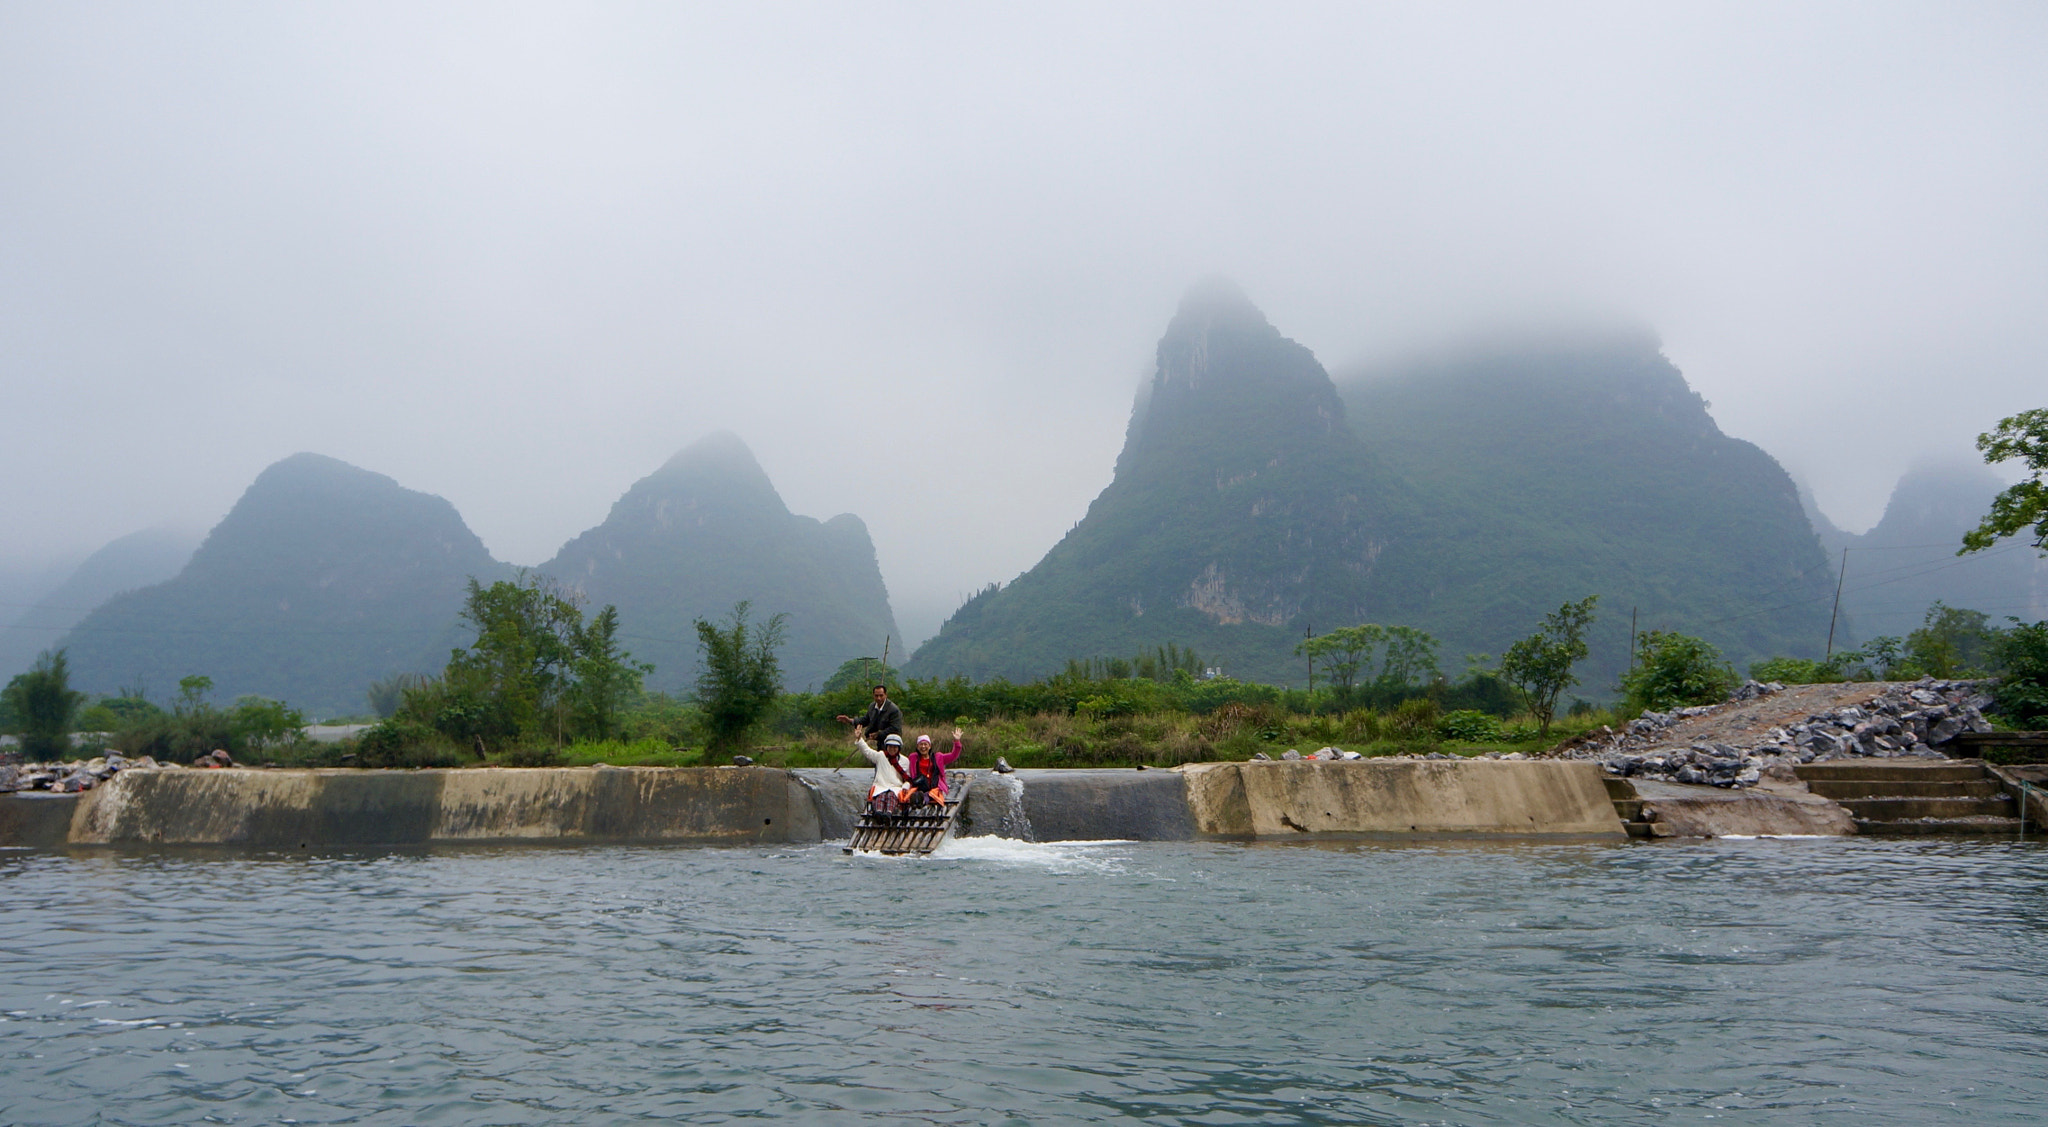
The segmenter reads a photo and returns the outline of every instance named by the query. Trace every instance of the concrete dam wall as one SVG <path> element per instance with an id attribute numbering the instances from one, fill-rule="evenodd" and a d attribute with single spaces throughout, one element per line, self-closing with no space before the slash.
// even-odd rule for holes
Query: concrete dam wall
<path id="1" fill-rule="evenodd" d="M 847 838 L 865 793 L 867 773 L 824 769 L 600 767 L 391 771 L 353 770 L 126 770 L 91 791 L 76 795 L 0 796 L 0 846 L 233 846 L 282 849 L 496 842 L 672 843 L 718 845 L 814 842 Z M 1298 840 L 1417 836 L 1626 836 L 1593 764 L 1554 761 L 1296 762 L 1203 764 L 1172 771 L 1103 770 L 972 772 L 961 832 L 1039 840 Z"/>

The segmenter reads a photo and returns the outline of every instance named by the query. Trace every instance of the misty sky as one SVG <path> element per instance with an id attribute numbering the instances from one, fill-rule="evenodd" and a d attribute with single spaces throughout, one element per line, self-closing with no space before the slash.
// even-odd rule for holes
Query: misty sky
<path id="1" fill-rule="evenodd" d="M 1631 323 L 1652 327 L 1729 433 L 1757 442 L 1812 485 L 1825 511 L 1852 530 L 1873 523 L 1896 476 L 1919 458 L 1974 458 L 1969 440 L 2001 416 L 2048 400 L 2048 4 L 825 5 L 102 5 L 0 2 L 0 419 L 0 567 L 22 569 L 163 521 L 210 526 L 263 466 L 301 449 L 327 453 L 449 499 L 500 558 L 533 565 L 601 518 L 622 490 L 704 432 L 730 427 L 751 445 L 795 512 L 866 519 L 903 628 L 920 639 L 970 590 L 1033 565 L 1107 482 L 1138 380 L 1181 293 L 1203 275 L 1225 274 L 1335 371 L 1496 325 Z"/>

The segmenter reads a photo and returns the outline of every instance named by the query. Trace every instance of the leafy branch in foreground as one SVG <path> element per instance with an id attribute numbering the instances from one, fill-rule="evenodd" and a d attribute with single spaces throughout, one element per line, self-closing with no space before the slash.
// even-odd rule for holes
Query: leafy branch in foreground
<path id="1" fill-rule="evenodd" d="M 2034 547 L 2048 554 L 2048 479 L 2048 431 L 2048 409 L 2034 409 L 2003 419 L 1993 431 L 1979 435 L 1975 443 L 1989 465 L 2019 458 L 2031 471 L 2031 476 L 1998 493 L 1979 527 L 1965 534 L 1958 555 L 1986 549 L 1999 539 L 2032 530 Z"/>

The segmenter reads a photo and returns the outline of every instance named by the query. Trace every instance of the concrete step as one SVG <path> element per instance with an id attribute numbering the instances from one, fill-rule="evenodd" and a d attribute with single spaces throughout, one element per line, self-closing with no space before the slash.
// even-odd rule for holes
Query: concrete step
<path id="1" fill-rule="evenodd" d="M 1631 838 L 1644 839 L 1665 838 L 1675 836 L 1671 828 L 1663 823 L 1654 823 L 1631 821 L 1624 823 L 1624 827 Z"/>
<path id="2" fill-rule="evenodd" d="M 1620 800 L 1637 798 L 1637 792 L 1632 782 L 1625 778 L 1610 776 L 1603 776 L 1603 782 L 1611 799 Z"/>
<path id="3" fill-rule="evenodd" d="M 1900 821 L 1930 818 L 2017 817 L 2016 803 L 2012 799 L 1909 797 L 1878 797 L 1835 800 L 1856 818 L 1883 821 Z"/>
<path id="4" fill-rule="evenodd" d="M 1884 780 L 1820 778 L 1805 781 L 1812 794 L 1837 800 L 1893 797 L 1964 798 L 1988 798 L 2002 791 L 2003 786 L 1998 780 L 1982 776 L 1967 780 Z"/>
<path id="5" fill-rule="evenodd" d="M 1961 781 L 1984 778 L 1985 770 L 1982 760 L 1837 760 L 1820 763 L 1802 764 L 1795 769 L 1799 777 L 1811 784 L 1814 780 Z"/>
<path id="6" fill-rule="evenodd" d="M 1913 836 L 1958 835 L 1982 836 L 1997 835 L 2018 835 L 2020 828 L 2019 818 L 1932 819 L 1908 821 L 1857 821 L 1858 833 L 1874 836 Z M 2029 835 L 2038 831 L 2031 822 L 2027 827 Z"/>
<path id="7" fill-rule="evenodd" d="M 1620 819 L 1624 822 L 1632 822 L 1638 820 L 1643 804 L 1643 800 L 1633 798 L 1613 800 L 1613 804 Z"/>

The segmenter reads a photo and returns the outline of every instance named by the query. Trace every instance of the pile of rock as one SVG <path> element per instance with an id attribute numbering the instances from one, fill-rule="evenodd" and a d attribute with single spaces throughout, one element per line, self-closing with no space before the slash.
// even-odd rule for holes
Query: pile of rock
<path id="1" fill-rule="evenodd" d="M 0 794 L 22 791 L 46 790 L 61 793 L 73 793 L 89 790 L 123 770 L 178 765 L 174 764 L 159 765 L 150 755 L 132 759 L 110 751 L 106 756 L 64 763 L 32 763 L 0 766 Z"/>
<path id="2" fill-rule="evenodd" d="M 1753 785 L 1770 767 L 1858 757 L 1940 757 L 1942 746 L 1961 733 L 1991 730 L 1980 712 L 1993 701 L 1975 682 L 1925 679 L 1909 685 L 1891 685 L 1869 701 L 1835 708 L 1787 726 L 1773 727 L 1743 744 L 1704 741 L 1673 747 L 1670 729 L 1686 719 L 1716 712 L 1728 705 L 1694 707 L 1641 715 L 1618 734 L 1606 729 L 1594 739 L 1582 739 L 1560 751 L 1567 758 L 1599 760 L 1611 774 L 1728 787 Z M 1731 695 L 1730 703 L 1755 700 L 1783 691 L 1783 685 L 1750 681 Z"/>

